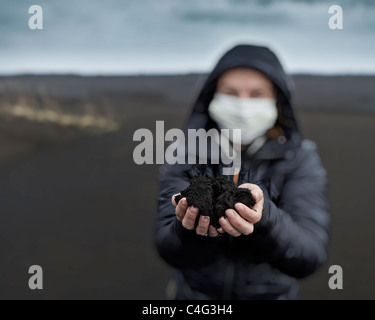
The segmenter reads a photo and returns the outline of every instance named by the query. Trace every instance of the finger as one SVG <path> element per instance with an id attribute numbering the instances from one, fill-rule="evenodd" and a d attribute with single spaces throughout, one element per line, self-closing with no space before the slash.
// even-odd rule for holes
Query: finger
<path id="1" fill-rule="evenodd" d="M 182 220 L 182 224 L 185 228 L 189 230 L 193 230 L 195 227 L 195 223 L 198 213 L 199 209 L 195 207 L 191 206 L 190 208 L 189 206 Z"/>
<path id="2" fill-rule="evenodd" d="M 188 209 L 188 204 L 186 198 L 182 198 L 177 205 L 175 211 L 176 217 L 181 223 L 186 213 L 187 207 Z"/>
<path id="3" fill-rule="evenodd" d="M 254 207 L 255 208 L 250 208 L 245 205 L 241 203 L 236 203 L 234 207 L 240 216 L 247 221 L 252 224 L 259 222 L 259 221 L 261 218 L 262 211 L 258 206 L 258 210 Z"/>
<path id="4" fill-rule="evenodd" d="M 199 219 L 198 224 L 196 228 L 196 233 L 199 235 L 204 236 L 208 234 L 209 225 L 210 221 L 210 217 L 209 216 L 205 216 L 201 215 Z"/>
<path id="5" fill-rule="evenodd" d="M 210 237 L 214 237 L 218 236 L 218 230 L 214 227 L 211 225 L 209 227 L 209 235 Z"/>
<path id="6" fill-rule="evenodd" d="M 247 221 L 240 216 L 237 212 L 232 209 L 228 209 L 225 213 L 232 227 L 241 233 L 241 234 L 248 235 L 252 233 L 254 229 L 253 224 L 248 221 Z"/>
<path id="7" fill-rule="evenodd" d="M 258 186 L 256 189 L 251 191 L 256 202 L 254 206 L 249 209 L 253 210 L 251 211 L 258 212 L 258 216 L 259 220 L 258 221 L 260 220 L 261 214 L 263 210 L 264 201 L 264 197 L 263 192 Z M 260 217 L 259 215 L 260 213 Z"/>
<path id="8" fill-rule="evenodd" d="M 222 234 L 225 233 L 225 232 L 222 227 L 221 227 L 217 229 L 217 232 Z"/>
<path id="9" fill-rule="evenodd" d="M 233 227 L 227 218 L 223 217 L 222 216 L 219 220 L 219 222 L 222 227 L 224 231 L 231 235 L 235 237 L 237 237 L 241 235 L 241 233 Z"/>
<path id="10" fill-rule="evenodd" d="M 240 185 L 239 188 L 246 188 L 250 190 L 253 196 L 257 203 L 258 202 L 263 198 L 263 192 L 261 188 L 258 185 L 254 184 L 247 183 Z"/>
<path id="11" fill-rule="evenodd" d="M 263 200 L 263 193 L 262 189 L 257 186 L 255 187 L 257 188 L 253 188 L 251 191 L 252 194 L 256 202 L 257 203 L 258 203 Z"/>
<path id="12" fill-rule="evenodd" d="M 174 194 L 171 199 L 172 204 L 175 206 L 177 206 L 177 204 L 175 200 L 175 197 L 181 194 L 179 192 L 178 194 Z"/>
<path id="13" fill-rule="evenodd" d="M 256 203 L 252 208 L 249 208 L 253 211 L 257 213 L 258 213 L 259 217 L 259 218 L 258 222 L 259 221 L 262 215 L 264 203 L 264 198 L 261 198 L 261 200 L 257 202 Z"/>

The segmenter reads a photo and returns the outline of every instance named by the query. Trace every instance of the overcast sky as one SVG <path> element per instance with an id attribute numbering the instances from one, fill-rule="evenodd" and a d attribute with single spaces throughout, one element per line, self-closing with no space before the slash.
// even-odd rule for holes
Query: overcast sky
<path id="1" fill-rule="evenodd" d="M 336 74 L 375 74 L 375 0 L 337 0 L 333 1 L 317 0 L 188 0 L 47 0 L 0 0 L 0 74 L 25 73 L 129 74 L 208 72 L 225 50 L 238 43 L 252 43 L 270 46 L 280 58 L 286 70 L 291 73 Z M 343 30 L 331 30 L 328 26 L 329 15 L 328 10 L 332 4 L 340 4 L 343 10 Z M 28 25 L 29 17 L 28 8 L 34 4 L 40 5 L 43 10 L 43 30 L 31 30 Z"/>

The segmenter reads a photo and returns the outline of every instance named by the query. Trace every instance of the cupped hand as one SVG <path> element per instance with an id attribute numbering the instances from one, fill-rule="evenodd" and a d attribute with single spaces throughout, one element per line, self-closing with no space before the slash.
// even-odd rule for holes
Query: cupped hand
<path id="1" fill-rule="evenodd" d="M 222 228 L 218 228 L 219 232 L 224 231 L 233 236 L 236 237 L 240 236 L 242 234 L 247 235 L 251 234 L 254 230 L 254 224 L 260 221 L 262 216 L 263 206 L 264 202 L 263 193 L 259 186 L 254 184 L 247 183 L 238 186 L 242 188 L 246 188 L 250 190 L 256 202 L 254 206 L 250 208 L 245 205 L 241 203 L 235 203 L 235 210 L 231 209 L 227 209 L 225 212 L 226 217 L 222 217 L 218 220 Z"/>
<path id="2" fill-rule="evenodd" d="M 173 205 L 176 207 L 175 210 L 176 218 L 181 222 L 183 227 L 189 230 L 196 230 L 197 235 L 204 236 L 208 235 L 214 237 L 218 235 L 219 231 L 210 224 L 210 217 L 206 216 L 200 215 L 197 226 L 196 225 L 196 220 L 198 216 L 199 209 L 193 206 L 188 206 L 186 198 L 182 198 L 177 204 L 174 198 L 177 194 L 173 195 L 171 200 Z"/>

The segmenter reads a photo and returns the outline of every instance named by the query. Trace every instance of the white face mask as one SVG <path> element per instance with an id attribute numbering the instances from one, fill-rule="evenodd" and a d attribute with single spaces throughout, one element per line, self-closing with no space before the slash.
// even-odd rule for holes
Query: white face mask
<path id="1" fill-rule="evenodd" d="M 278 115 L 276 100 L 271 98 L 240 98 L 231 95 L 216 93 L 209 106 L 208 111 L 213 120 L 216 121 L 220 129 L 241 129 L 241 145 L 248 145 L 257 138 L 265 134 L 268 130 L 274 126 Z M 232 141 L 231 134 L 228 139 Z"/>

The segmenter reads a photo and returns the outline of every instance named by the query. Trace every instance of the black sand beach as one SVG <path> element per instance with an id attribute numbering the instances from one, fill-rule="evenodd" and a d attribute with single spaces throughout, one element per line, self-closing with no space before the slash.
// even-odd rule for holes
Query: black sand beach
<path id="1" fill-rule="evenodd" d="M 66 76 L 34 76 L 0 77 L 0 253 L 2 258 L 0 268 L 0 299 L 162 299 L 170 268 L 158 257 L 153 241 L 158 189 L 158 165 L 136 165 L 133 160 L 133 151 L 138 142 L 133 142 L 133 133 L 140 128 L 147 128 L 155 132 L 155 120 L 164 120 L 166 128 L 181 128 L 184 124 L 200 84 L 204 79 L 204 75 L 180 76 L 88 77 Z M 296 85 L 296 112 L 303 136 L 316 142 L 324 165 L 329 173 L 329 193 L 332 216 L 331 242 L 329 261 L 314 275 L 301 281 L 301 299 L 375 299 L 375 235 L 373 230 L 375 223 L 375 210 L 372 201 L 375 197 L 375 152 L 373 140 L 375 136 L 375 77 L 365 76 L 322 77 L 298 75 L 294 77 Z M 330 290 L 328 286 L 328 267 L 339 264 L 344 270 L 344 290 Z M 35 264 L 42 266 L 44 274 L 44 290 L 30 290 L 28 286 L 28 268 Z"/>

